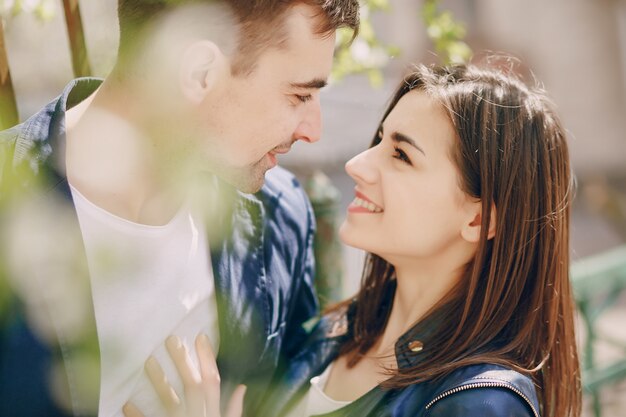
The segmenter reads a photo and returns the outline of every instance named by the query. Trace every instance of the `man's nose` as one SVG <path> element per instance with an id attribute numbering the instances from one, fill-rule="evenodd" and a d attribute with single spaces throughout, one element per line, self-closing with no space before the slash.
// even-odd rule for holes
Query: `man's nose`
<path id="1" fill-rule="evenodd" d="M 304 114 L 293 135 L 294 140 L 302 140 L 309 143 L 313 143 L 319 141 L 321 134 L 321 112 L 319 95 L 315 95 L 311 100 L 311 101 L 305 104 Z"/>

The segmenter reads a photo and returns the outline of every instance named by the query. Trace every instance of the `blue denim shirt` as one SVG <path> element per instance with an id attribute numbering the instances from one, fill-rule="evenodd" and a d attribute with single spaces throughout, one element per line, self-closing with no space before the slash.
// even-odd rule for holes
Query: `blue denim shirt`
<path id="1" fill-rule="evenodd" d="M 387 390 L 377 386 L 350 404 L 330 413 L 324 414 L 323 417 L 514 417 L 539 417 L 540 409 L 536 389 L 531 378 L 511 369 L 495 364 L 483 363 L 459 368 L 441 379 L 413 384 L 404 388 Z M 309 388 L 311 378 L 321 374 L 338 356 L 343 342 L 350 337 L 353 306 L 346 311 L 330 313 L 321 319 L 311 333 L 309 338 L 300 351 L 281 373 L 281 378 L 274 386 L 257 413 L 257 417 L 275 417 L 287 415 L 306 393 Z M 424 345 L 422 350 L 414 352 L 409 348 L 411 342 L 428 340 L 429 333 L 437 331 L 437 312 L 427 320 L 417 324 L 400 337 L 395 346 L 397 364 L 399 368 L 410 368 L 422 360 L 421 355 L 430 346 Z M 446 314 L 443 309 L 438 314 Z"/>
<path id="2" fill-rule="evenodd" d="M 318 305 L 313 285 L 314 261 L 313 256 L 314 216 L 308 199 L 296 179 L 284 169 L 276 168 L 267 172 L 265 186 L 255 195 L 243 194 L 212 176 L 212 186 L 217 187 L 226 198 L 217 218 L 207 226 L 214 273 L 221 344 L 217 360 L 222 376 L 222 392 L 226 397 L 237 383 L 247 383 L 246 410 L 254 410 L 275 372 L 279 359 L 289 360 L 306 335 L 302 324 L 318 313 Z M 57 343 L 51 345 L 41 342 L 34 336 L 24 315 L 23 305 L 19 301 L 12 304 L 12 310 L 0 323 L 4 325 L 0 330 L 0 415 L 39 416 L 64 415 L 50 401 L 46 381 L 51 359 L 61 356 L 66 367 L 74 414 L 80 415 L 84 409 L 93 409 L 93 405 L 79 395 L 81 384 L 93 384 L 72 365 L 78 356 L 78 349 L 59 335 Z M 84 78 L 72 81 L 60 96 L 21 125 L 0 133 L 0 200 L 8 196 L 11 184 L 26 189 L 36 180 L 44 189 L 41 210 L 46 210 L 46 198 L 62 196 L 73 207 L 69 188 L 64 172 L 65 111 L 94 92 L 102 82 L 98 79 Z M 41 271 L 42 279 L 46 279 L 46 271 Z M 0 262 L 0 275 L 5 272 Z"/>

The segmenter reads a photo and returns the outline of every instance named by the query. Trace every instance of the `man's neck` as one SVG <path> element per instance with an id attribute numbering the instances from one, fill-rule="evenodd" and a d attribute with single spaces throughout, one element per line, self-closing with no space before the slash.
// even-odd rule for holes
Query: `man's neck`
<path id="1" fill-rule="evenodd" d="M 159 161 L 158 151 L 148 133 L 141 126 L 142 114 L 137 110 L 140 106 L 134 101 L 129 89 L 122 88 L 109 81 L 105 81 L 97 91 L 85 100 L 66 112 L 66 161 L 67 175 L 69 182 L 93 203 L 113 214 L 134 222 L 154 225 L 165 224 L 172 218 L 179 208 L 183 199 L 182 187 L 174 187 L 170 178 L 166 175 L 167 169 Z"/>

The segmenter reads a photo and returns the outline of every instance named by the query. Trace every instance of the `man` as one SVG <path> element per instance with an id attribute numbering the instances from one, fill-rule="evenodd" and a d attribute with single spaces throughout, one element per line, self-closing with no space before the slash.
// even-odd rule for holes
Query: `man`
<path id="1" fill-rule="evenodd" d="M 180 384 L 165 352 L 164 342 L 169 335 L 177 335 L 186 349 L 193 351 L 193 341 L 199 333 L 207 334 L 217 354 L 225 397 L 240 383 L 247 384 L 246 407 L 249 413 L 266 390 L 279 361 L 293 354 L 304 333 L 302 324 L 316 314 L 317 305 L 312 285 L 312 244 L 314 221 L 308 201 L 293 176 L 276 166 L 277 155 L 286 153 L 296 141 L 316 142 L 320 134 L 319 89 L 325 85 L 330 72 L 336 28 L 358 29 L 358 2 L 354 0 L 193 0 L 119 0 L 120 42 L 118 62 L 106 80 L 86 79 L 72 81 L 59 98 L 21 125 L 0 134 L 0 162 L 5 228 L 6 275 L 19 299 L 10 303 L 0 338 L 0 415 L 84 415 L 121 416 L 123 403 L 130 401 L 151 417 L 166 415 L 142 369 L 149 356 L 158 359 L 180 395 Z"/>

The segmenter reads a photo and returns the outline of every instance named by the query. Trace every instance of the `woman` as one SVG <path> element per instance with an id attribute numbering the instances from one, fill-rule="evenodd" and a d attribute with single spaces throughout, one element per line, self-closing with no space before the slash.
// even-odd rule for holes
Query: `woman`
<path id="1" fill-rule="evenodd" d="M 300 354 L 288 366 L 280 382 L 258 411 L 258 416 L 448 416 L 580 416 L 581 389 L 573 321 L 574 309 L 568 275 L 569 253 L 569 214 L 573 185 L 564 130 L 542 91 L 528 88 L 511 75 L 472 66 L 434 67 L 420 66 L 402 82 L 393 97 L 370 148 L 347 163 L 346 170 L 356 181 L 355 196 L 339 234 L 344 242 L 369 252 L 358 296 L 335 307 L 320 320 Z"/>

